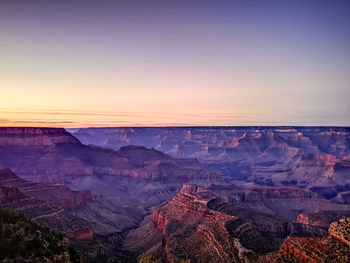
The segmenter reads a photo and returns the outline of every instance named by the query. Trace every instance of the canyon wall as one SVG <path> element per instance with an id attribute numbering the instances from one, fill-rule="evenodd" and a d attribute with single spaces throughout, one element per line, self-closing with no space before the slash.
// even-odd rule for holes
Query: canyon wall
<path id="1" fill-rule="evenodd" d="M 337 222 L 332 223 L 327 235 L 327 227 L 287 221 L 277 217 L 253 211 L 234 205 L 222 202 L 214 197 L 208 196 L 207 188 L 190 185 L 185 185 L 181 191 L 170 200 L 154 208 L 152 217 L 149 222 L 130 232 L 126 241 L 126 247 L 143 258 L 152 258 L 159 262 L 224 262 L 343 262 L 348 262 L 350 255 L 349 237 L 350 229 L 349 218 L 341 219 Z"/>
<path id="2" fill-rule="evenodd" d="M 279 186 L 293 186 L 307 188 L 322 195 L 328 199 L 335 198 L 338 193 L 350 191 L 350 161 L 349 157 L 350 151 L 350 129 L 341 127 L 262 127 L 174 127 L 156 128 L 132 127 L 110 128 L 85 128 L 72 131 L 74 135 L 85 144 L 91 144 L 118 150 L 124 146 L 132 144 L 144 146 L 158 150 L 177 158 L 197 158 L 205 170 L 210 170 L 222 175 L 229 176 L 237 180 L 243 180 L 262 185 Z M 348 202 L 348 198 L 342 198 L 340 202 Z"/>

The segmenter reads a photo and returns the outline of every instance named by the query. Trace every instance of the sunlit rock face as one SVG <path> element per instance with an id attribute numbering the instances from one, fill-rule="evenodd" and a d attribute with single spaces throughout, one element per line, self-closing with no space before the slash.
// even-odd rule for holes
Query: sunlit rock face
<path id="1" fill-rule="evenodd" d="M 188 194 L 189 187 L 185 187 L 182 191 L 169 201 L 155 208 L 153 212 L 152 221 L 148 224 L 130 234 L 127 241 L 127 245 L 130 249 L 141 253 L 141 257 L 151 255 L 166 262 L 179 262 L 186 260 L 192 262 L 240 262 L 239 250 L 235 245 L 235 239 L 231 237 L 225 227 L 225 223 L 234 217 L 211 210 L 207 208 L 206 203 L 211 199 L 204 196 Z"/>
<path id="2" fill-rule="evenodd" d="M 62 143 L 76 143 L 79 141 L 74 137 L 70 136 L 64 129 L 56 128 L 33 128 L 10 127 L 6 128 L 0 128 L 0 145 L 26 145 L 35 146 L 33 145 L 44 146 L 42 145 L 48 146 L 57 144 Z"/>
<path id="3" fill-rule="evenodd" d="M 336 198 L 339 193 L 350 191 L 350 157 L 350 129 L 339 127 L 194 127 L 144 128 L 87 128 L 75 130 L 73 134 L 85 144 L 91 144 L 111 148 L 117 150 L 124 146 L 132 144 L 144 146 L 158 150 L 177 158 L 182 157 L 198 159 L 204 169 L 214 171 L 218 174 L 228 176 L 237 180 L 242 180 L 262 185 L 279 186 L 293 186 L 307 188 L 322 195 L 328 199 Z M 337 202 L 348 202 L 348 198 L 344 196 L 345 198 L 339 197 Z"/>
<path id="4" fill-rule="evenodd" d="M 140 256 L 157 255 L 159 260 L 174 262 L 189 259 L 193 262 L 256 262 L 262 254 L 272 255 L 289 242 L 286 236 L 309 238 L 313 240 L 326 233 L 330 223 L 350 214 L 347 184 L 350 160 L 346 144 L 347 129 L 342 131 L 325 128 L 270 128 L 258 127 L 250 128 L 169 128 L 83 129 L 77 132 L 97 132 L 79 140 L 63 129 L 9 128 L 0 128 L 0 167 L 13 168 L 21 178 L 15 176 L 7 170 L 0 174 L 0 186 L 9 187 L 1 193 L 1 199 L 16 196 L 15 206 L 2 202 L 9 209 L 25 212 L 40 223 L 57 226 L 70 236 L 92 243 L 102 240 L 101 255 L 112 255 L 116 245 Z M 79 141 L 94 137 L 95 145 L 84 145 Z M 25 200 L 34 200 L 35 211 L 29 209 Z M 114 137 L 117 131 L 120 135 L 111 146 L 106 143 Z M 326 144 L 320 142 L 328 132 L 332 135 Z M 69 227 L 73 221 L 74 228 L 65 229 L 63 225 Z M 27 182 L 26 178 L 40 183 Z M 318 138 L 314 133 L 323 133 Z M 103 130 L 105 135 L 99 137 Z"/>
<path id="5" fill-rule="evenodd" d="M 17 187 L 27 195 L 46 201 L 53 205 L 61 207 L 79 217 L 93 223 L 96 233 L 107 234 L 124 230 L 137 226 L 144 216 L 151 213 L 150 208 L 167 200 L 176 194 L 181 188 L 183 183 L 194 181 L 198 184 L 205 184 L 217 181 L 218 177 L 215 173 L 203 170 L 197 159 L 193 158 L 176 158 L 153 149 L 149 149 L 142 146 L 127 146 L 117 152 L 111 149 L 84 145 L 77 139 L 63 129 L 39 128 L 0 128 L 0 167 L 9 168 L 22 178 L 31 182 L 25 181 L 19 178 L 7 178 L 5 174 L 0 176 L 0 183 Z M 40 184 L 29 183 L 34 181 Z"/>
<path id="6" fill-rule="evenodd" d="M 149 222 L 130 232 L 125 243 L 126 247 L 135 253 L 142 259 L 151 256 L 160 261 L 169 262 L 181 262 L 181 260 L 191 260 L 191 262 L 265 262 L 305 262 L 326 262 L 328 257 L 327 252 L 331 253 L 329 257 L 344 260 L 350 256 L 344 252 L 349 251 L 348 239 L 348 219 L 341 219 L 336 223 L 332 223 L 327 236 L 328 227 L 311 225 L 303 222 L 293 222 L 278 217 L 244 208 L 236 204 L 228 203 L 209 195 L 213 193 L 206 188 L 193 185 L 184 185 L 181 191 L 170 200 L 154 208 L 152 217 Z M 303 250 L 303 245 L 310 245 L 307 249 Z"/>
<path id="7" fill-rule="evenodd" d="M 333 220 L 333 218 L 326 212 L 322 210 L 316 210 L 312 213 L 306 214 L 301 214 L 297 217 L 296 222 L 298 222 L 309 225 L 319 226 L 328 227 Z"/>
<path id="8" fill-rule="evenodd" d="M 284 263 L 291 262 L 310 262 L 314 263 L 325 262 L 331 262 L 335 263 L 342 262 L 350 262 L 350 245 L 349 241 L 350 231 L 350 218 L 348 217 L 332 223 L 329 229 L 328 234 L 321 237 L 288 237 L 284 242 L 278 251 L 266 255 L 260 258 L 258 262 L 280 262 Z"/>

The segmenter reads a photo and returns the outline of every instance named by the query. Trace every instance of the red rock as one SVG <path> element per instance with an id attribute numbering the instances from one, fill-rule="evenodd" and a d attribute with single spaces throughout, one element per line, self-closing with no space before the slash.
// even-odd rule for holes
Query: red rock
<path id="1" fill-rule="evenodd" d="M 18 213 L 23 213 L 25 216 L 42 225 L 57 229 L 59 231 L 68 235 L 68 236 L 72 236 L 73 232 L 77 229 L 85 228 L 91 226 L 88 222 L 65 212 L 64 209 L 54 206 L 48 202 L 27 195 L 20 191 L 17 187 L 13 186 L 0 186 L 0 208 L 17 212 Z M 1 174 L 4 174 L 3 170 Z"/>
<path id="2" fill-rule="evenodd" d="M 288 237 L 277 252 L 274 252 L 260 258 L 258 262 L 262 263 L 266 262 L 277 263 L 300 262 L 323 263 L 327 262 L 332 263 L 345 263 L 350 262 L 350 244 L 349 240 L 350 228 L 350 217 L 345 219 L 342 219 L 337 222 L 332 223 L 328 235 L 321 237 L 312 237 L 308 238 L 302 237 Z"/>
<path id="3" fill-rule="evenodd" d="M 20 178 L 11 171 L 7 169 L 3 169 L 5 170 L 0 170 L 0 186 L 9 186 L 18 188 L 21 192 L 29 196 L 37 198 L 48 202 L 56 206 L 61 207 L 69 211 L 73 211 L 84 206 L 88 202 L 93 200 L 94 198 L 90 191 L 74 191 L 64 185 L 48 185 L 37 183 L 30 182 Z"/>
<path id="4" fill-rule="evenodd" d="M 329 227 L 330 224 L 333 220 L 331 216 L 327 213 L 321 210 L 317 210 L 313 213 L 309 214 L 300 214 L 296 220 L 296 222 L 299 222 L 304 224 L 316 226 Z"/>
<path id="5" fill-rule="evenodd" d="M 0 167 L 9 168 L 19 175 L 23 175 L 28 177 L 35 181 L 54 183 L 62 183 L 69 176 L 91 176 L 98 173 L 102 168 L 107 175 L 109 170 L 114 174 L 120 174 L 120 170 L 131 167 L 129 163 L 126 159 L 121 158 L 112 150 L 86 146 L 80 143 L 79 140 L 63 129 L 57 128 L 0 128 Z"/>
<path id="6" fill-rule="evenodd" d="M 120 147 L 131 144 L 141 145 L 161 151 L 174 157 L 186 157 L 197 158 L 202 163 L 213 169 L 219 174 L 230 176 L 236 179 L 249 181 L 260 185 L 308 187 L 327 198 L 334 198 L 339 192 L 350 191 L 350 180 L 348 175 L 350 170 L 349 158 L 350 152 L 350 130 L 346 127 L 203 127 L 183 127 L 147 128 L 143 127 L 137 128 L 124 128 L 112 128 L 98 129 L 90 128 L 75 130 L 74 135 L 85 143 L 108 147 L 118 150 Z M 349 202 L 345 198 L 343 202 Z"/>
<path id="7" fill-rule="evenodd" d="M 192 262 L 241 262 L 245 257 L 244 252 L 241 256 L 236 240 L 230 236 L 225 227 L 225 223 L 234 217 L 208 209 L 206 203 L 212 198 L 200 195 L 190 193 L 197 189 L 190 186 L 184 186 L 183 190 L 172 199 L 154 209 L 153 216 L 151 224 L 145 226 L 137 232 L 136 237 L 129 238 L 131 248 L 138 249 L 138 246 L 145 247 L 159 247 L 158 255 L 153 255 L 161 258 L 166 262 L 181 262 L 181 260 L 189 260 Z M 147 256 L 149 252 L 145 250 L 142 255 Z M 158 231 L 161 235 L 156 234 Z"/>
<path id="8" fill-rule="evenodd" d="M 77 230 L 73 233 L 73 238 L 81 240 L 86 240 L 91 241 L 93 238 L 93 229 L 91 228 L 85 228 Z"/>

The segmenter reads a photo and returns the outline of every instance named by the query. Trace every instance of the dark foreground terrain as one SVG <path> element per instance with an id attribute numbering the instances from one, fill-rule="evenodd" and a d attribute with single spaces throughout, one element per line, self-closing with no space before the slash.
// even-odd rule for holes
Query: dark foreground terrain
<path id="1" fill-rule="evenodd" d="M 194 127 L 190 128 L 91 128 L 67 131 L 63 129 L 43 128 L 0 128 L 0 180 L 0 208 L 20 214 L 46 228 L 58 231 L 68 237 L 67 242 L 79 252 L 84 262 L 201 262 L 349 262 L 350 246 L 350 128 L 311 127 Z M 73 262 L 77 258 L 68 255 L 63 262 Z M 34 240 L 32 234 L 24 239 Z M 52 254 L 51 260 L 55 261 L 56 255 Z"/>

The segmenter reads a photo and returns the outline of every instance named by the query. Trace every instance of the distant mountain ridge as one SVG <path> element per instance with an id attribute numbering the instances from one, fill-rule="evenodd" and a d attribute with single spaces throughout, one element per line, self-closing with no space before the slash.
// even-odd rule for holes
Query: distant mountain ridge
<path id="1" fill-rule="evenodd" d="M 63 129 L 57 128 L 4 128 L 0 127 L 0 168 L 9 168 L 17 174 L 37 181 L 51 183 L 63 183 L 70 178 L 89 176 L 109 175 L 118 176 L 129 176 L 145 178 L 150 178 L 148 171 L 142 169 L 145 165 L 154 162 L 162 162 L 171 163 L 176 166 L 177 172 L 173 173 L 173 177 L 168 177 L 168 179 L 176 179 L 180 174 L 183 179 L 188 180 L 196 176 L 205 177 L 215 177 L 214 173 L 208 173 L 200 170 L 201 167 L 196 159 L 175 158 L 155 150 L 137 146 L 129 146 L 120 150 L 117 152 L 108 148 L 94 147 L 81 144 L 79 140 Z M 160 175 L 160 177 L 152 177 L 161 180 L 165 178 Z"/>
<path id="2" fill-rule="evenodd" d="M 176 158 L 195 158 L 199 160 L 203 168 L 234 179 L 252 182 L 262 185 L 279 186 L 294 186 L 308 188 L 330 199 L 337 197 L 339 202 L 347 202 L 348 198 L 346 194 L 336 197 L 340 193 L 350 191 L 350 127 L 322 127 L 276 126 L 238 126 L 236 127 L 143 127 L 85 128 L 74 130 L 73 135 L 86 144 L 92 144 L 117 150 L 125 145 L 134 144 L 156 149 Z"/>

